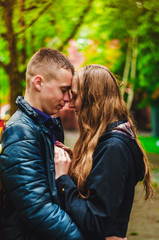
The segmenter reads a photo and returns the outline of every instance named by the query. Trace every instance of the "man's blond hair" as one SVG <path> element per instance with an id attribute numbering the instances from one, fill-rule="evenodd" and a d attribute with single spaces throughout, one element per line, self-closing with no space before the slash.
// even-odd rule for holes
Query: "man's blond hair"
<path id="1" fill-rule="evenodd" d="M 56 77 L 56 73 L 58 69 L 62 68 L 70 70 L 72 73 L 73 75 L 74 73 L 74 68 L 72 64 L 67 57 L 60 52 L 54 49 L 48 48 L 41 48 L 33 55 L 29 62 L 27 66 L 26 73 L 26 81 L 27 87 L 29 87 L 31 78 L 37 75 L 40 75 L 46 79 L 48 79 L 48 80 L 54 77 Z"/>

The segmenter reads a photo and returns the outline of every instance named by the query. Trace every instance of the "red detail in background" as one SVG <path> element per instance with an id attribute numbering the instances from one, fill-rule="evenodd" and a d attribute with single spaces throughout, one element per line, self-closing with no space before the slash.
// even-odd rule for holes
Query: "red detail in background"
<path id="1" fill-rule="evenodd" d="M 4 127 L 4 120 L 0 120 L 0 127 Z"/>

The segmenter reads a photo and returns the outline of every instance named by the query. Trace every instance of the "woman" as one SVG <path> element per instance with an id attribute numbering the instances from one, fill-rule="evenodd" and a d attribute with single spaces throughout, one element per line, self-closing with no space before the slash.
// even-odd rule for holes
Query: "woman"
<path id="1" fill-rule="evenodd" d="M 71 162 L 69 155 L 61 149 L 55 147 L 55 164 L 56 182 L 60 198 L 64 208 L 76 223 L 86 239 L 103 239 L 103 237 L 115 236 L 124 238 L 126 235 L 130 213 L 132 206 L 134 195 L 134 189 L 137 182 L 143 180 L 145 191 L 145 200 L 152 196 L 152 192 L 148 160 L 141 146 L 138 141 L 135 128 L 124 101 L 121 95 L 120 89 L 114 76 L 106 67 L 99 65 L 88 65 L 78 71 L 73 79 L 72 88 L 72 99 L 69 106 L 74 108 L 78 118 L 80 133 L 79 137 L 73 149 L 73 157 Z M 66 150 L 69 150 L 58 142 L 57 145 L 62 147 Z"/>

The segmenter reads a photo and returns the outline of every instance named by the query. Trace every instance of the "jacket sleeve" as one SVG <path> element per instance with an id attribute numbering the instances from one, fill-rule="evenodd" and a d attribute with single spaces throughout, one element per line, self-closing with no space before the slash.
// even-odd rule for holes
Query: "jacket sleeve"
<path id="1" fill-rule="evenodd" d="M 0 172 L 7 191 L 19 215 L 25 226 L 29 228 L 38 236 L 40 236 L 47 240 L 53 239 L 68 240 L 83 240 L 83 237 L 76 226 L 67 213 L 62 210 L 59 206 L 53 203 L 50 195 L 44 164 L 42 157 L 40 138 L 38 142 L 34 129 L 27 125 L 23 124 L 16 124 L 8 127 L 4 132 L 2 139 L 2 143 L 3 151 L 0 157 Z"/>
<path id="2" fill-rule="evenodd" d="M 125 182 L 127 177 L 128 171 L 128 160 L 122 148 L 115 144 L 109 144 L 102 147 L 97 147 L 96 151 L 94 155 L 94 161 L 92 170 L 89 176 L 87 181 L 90 192 L 90 197 L 87 199 L 80 198 L 78 195 L 77 188 L 74 182 L 66 175 L 59 177 L 56 181 L 61 201 L 62 200 L 64 209 L 65 209 L 75 222 L 81 231 L 87 239 L 100 239 L 99 237 L 107 236 L 111 236 L 112 232 L 112 225 L 115 229 L 115 223 L 120 213 L 125 189 Z"/>

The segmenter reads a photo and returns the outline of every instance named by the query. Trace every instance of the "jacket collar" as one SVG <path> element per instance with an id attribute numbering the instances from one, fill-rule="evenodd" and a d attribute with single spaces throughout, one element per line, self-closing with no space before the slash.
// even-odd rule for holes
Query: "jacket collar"
<path id="1" fill-rule="evenodd" d="M 46 120 L 45 122 L 41 117 L 40 117 L 38 112 L 34 110 L 34 109 L 28 102 L 24 100 L 24 97 L 20 96 L 18 96 L 16 100 L 16 104 L 20 110 L 24 112 L 41 125 L 45 125 L 48 128 L 51 124 L 53 128 L 57 130 L 61 129 L 61 121 L 59 117 L 53 118 L 50 116 L 49 115 L 47 119 Z"/>
<path id="2" fill-rule="evenodd" d="M 20 110 L 21 110 L 31 117 L 31 118 L 36 119 L 38 119 L 38 113 L 36 113 L 29 103 L 24 100 L 24 97 L 20 96 L 18 96 L 16 100 L 16 104 Z"/>
<path id="3" fill-rule="evenodd" d="M 126 119 L 122 119 L 124 120 L 115 121 L 108 125 L 106 129 L 106 131 L 111 131 L 115 128 L 119 126 L 119 125 L 124 123 L 128 121 Z"/>

